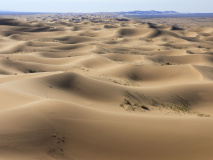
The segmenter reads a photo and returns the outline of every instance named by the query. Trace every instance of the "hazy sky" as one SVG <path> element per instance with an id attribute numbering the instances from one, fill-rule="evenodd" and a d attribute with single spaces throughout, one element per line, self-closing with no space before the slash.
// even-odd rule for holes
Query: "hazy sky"
<path id="1" fill-rule="evenodd" d="M 100 12 L 105 11 L 109 12 L 118 11 L 144 10 L 157 10 L 161 11 L 172 10 L 180 12 L 197 12 L 208 13 L 213 12 L 213 0 L 157 0 L 0 0 L 0 10 L 9 11 L 20 11 L 43 12 Z"/>

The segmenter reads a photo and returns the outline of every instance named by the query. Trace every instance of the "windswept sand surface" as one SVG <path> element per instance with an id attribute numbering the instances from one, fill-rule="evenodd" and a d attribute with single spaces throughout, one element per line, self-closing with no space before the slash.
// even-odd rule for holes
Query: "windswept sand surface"
<path id="1" fill-rule="evenodd" d="M 21 20 L 5 19 L 0 19 L 0 160 L 32 160 L 36 159 L 49 160 L 57 159 L 76 160 L 212 160 L 213 156 L 213 32 L 213 27 L 199 27 L 198 25 L 185 29 L 176 26 L 147 23 L 142 23 L 138 21 L 120 21 L 112 19 L 80 20 L 47 16 L 40 16 Z"/>

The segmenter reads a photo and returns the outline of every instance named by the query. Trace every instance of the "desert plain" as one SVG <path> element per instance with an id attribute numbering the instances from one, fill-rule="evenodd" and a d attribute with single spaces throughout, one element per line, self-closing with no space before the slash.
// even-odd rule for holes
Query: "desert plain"
<path id="1" fill-rule="evenodd" d="M 0 19 L 0 160 L 53 160 L 57 159 L 64 160 L 213 160 L 213 18 L 188 18 L 132 19 L 119 19 L 102 15 L 73 16 L 72 15 L 39 15 L 4 17 Z"/>

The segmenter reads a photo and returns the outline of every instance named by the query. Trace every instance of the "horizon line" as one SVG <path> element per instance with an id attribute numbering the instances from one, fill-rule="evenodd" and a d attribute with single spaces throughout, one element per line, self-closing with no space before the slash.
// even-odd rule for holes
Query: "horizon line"
<path id="1" fill-rule="evenodd" d="M 151 11 L 164 12 L 176 12 L 177 15 L 178 14 L 208 14 L 213 13 L 213 12 L 180 12 L 172 10 L 158 11 L 160 10 L 137 10 L 121 11 L 105 11 L 89 12 L 74 12 L 76 11 L 72 12 L 50 12 L 46 11 L 48 12 L 32 11 L 18 11 L 0 10 L 0 13 L 4 13 L 2 12 L 9 13 L 36 13 L 51 14 L 49 13 L 54 14 L 62 14 L 73 13 L 77 13 L 81 14 L 83 13 L 87 14 L 91 13 L 89 14 L 94 13 L 118 13 L 127 12 L 140 11 L 144 12 Z M 174 13 L 172 13 L 174 14 L 176 14 Z"/>

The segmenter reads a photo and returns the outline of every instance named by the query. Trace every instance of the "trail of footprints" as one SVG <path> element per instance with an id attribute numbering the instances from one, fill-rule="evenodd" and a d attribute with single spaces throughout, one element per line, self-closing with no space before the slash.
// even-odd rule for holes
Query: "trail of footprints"
<path id="1" fill-rule="evenodd" d="M 53 133 L 51 137 L 52 141 L 52 146 L 49 148 L 48 153 L 58 155 L 64 155 L 64 150 L 63 146 L 64 146 L 66 140 L 65 140 L 66 138 L 65 137 L 60 135 L 60 134 Z"/>

